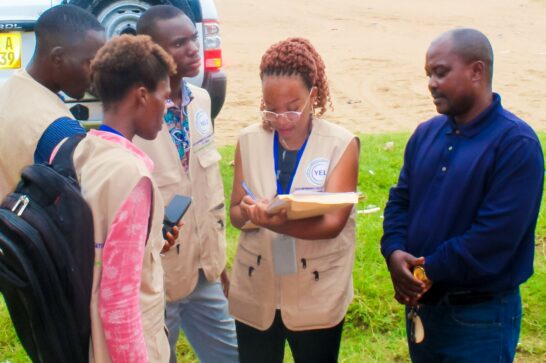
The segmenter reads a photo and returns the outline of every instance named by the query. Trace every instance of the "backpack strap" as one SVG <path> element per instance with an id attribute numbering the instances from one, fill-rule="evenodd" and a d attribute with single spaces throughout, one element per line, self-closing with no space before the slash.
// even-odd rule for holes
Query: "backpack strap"
<path id="1" fill-rule="evenodd" d="M 85 138 L 86 134 L 76 134 L 64 140 L 60 146 L 51 164 L 54 169 L 63 176 L 77 180 L 77 177 L 74 169 L 73 158 L 73 154 L 75 149 L 80 142 Z"/>

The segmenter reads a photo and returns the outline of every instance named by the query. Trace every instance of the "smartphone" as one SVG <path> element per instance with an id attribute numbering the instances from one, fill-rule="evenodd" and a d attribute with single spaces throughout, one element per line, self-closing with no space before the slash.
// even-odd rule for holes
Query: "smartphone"
<path id="1" fill-rule="evenodd" d="M 164 238 L 166 238 L 166 234 L 172 231 L 172 228 L 178 224 L 188 209 L 192 202 L 192 198 L 188 196 L 179 195 L 175 195 L 165 209 L 164 219 L 163 234 Z"/>

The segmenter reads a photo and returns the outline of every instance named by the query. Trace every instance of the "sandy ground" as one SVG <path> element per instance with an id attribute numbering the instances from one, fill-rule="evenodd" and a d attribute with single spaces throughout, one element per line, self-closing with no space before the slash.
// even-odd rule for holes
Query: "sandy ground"
<path id="1" fill-rule="evenodd" d="M 325 117 L 355 132 L 370 133 L 401 131 L 412 131 L 416 125 L 434 115 L 435 110 L 427 89 L 427 80 L 423 69 L 425 53 L 431 40 L 444 31 L 457 27 L 474 27 L 484 32 L 492 42 L 495 54 L 494 90 L 502 95 L 504 106 L 526 120 L 538 130 L 546 131 L 546 0 L 266 0 L 216 0 L 221 23 L 225 69 L 228 76 L 228 90 L 225 104 L 216 122 L 217 141 L 219 145 L 234 144 L 240 128 L 258 121 L 258 109 L 261 93 L 258 69 L 261 56 L 271 44 L 290 36 L 301 36 L 310 39 L 324 59 L 330 84 L 334 110 L 328 112 Z"/>

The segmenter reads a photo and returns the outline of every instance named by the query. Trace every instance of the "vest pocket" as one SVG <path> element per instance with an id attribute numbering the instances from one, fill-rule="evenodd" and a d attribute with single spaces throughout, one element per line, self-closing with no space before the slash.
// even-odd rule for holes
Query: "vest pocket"
<path id="1" fill-rule="evenodd" d="M 234 261 L 232 273 L 232 287 L 230 291 L 230 297 L 253 304 L 259 304 L 261 299 L 261 294 L 260 293 L 263 288 L 264 282 L 263 259 L 261 255 L 257 255 L 247 250 L 239 244 L 236 256 Z"/>
<path id="2" fill-rule="evenodd" d="M 205 187 L 207 191 L 208 208 L 212 209 L 224 202 L 224 190 L 218 162 L 221 160 L 221 156 L 217 150 L 213 148 L 209 148 L 196 154 L 205 177 L 204 181 L 207 185 Z"/>
<path id="3" fill-rule="evenodd" d="M 343 301 L 346 285 L 344 280 L 346 269 L 350 270 L 350 266 L 343 266 L 346 260 L 345 256 L 348 251 L 341 251 L 334 254 L 318 257 L 308 259 L 302 256 L 298 259 L 298 304 L 301 309 L 318 309 L 328 311 L 334 311 Z"/>

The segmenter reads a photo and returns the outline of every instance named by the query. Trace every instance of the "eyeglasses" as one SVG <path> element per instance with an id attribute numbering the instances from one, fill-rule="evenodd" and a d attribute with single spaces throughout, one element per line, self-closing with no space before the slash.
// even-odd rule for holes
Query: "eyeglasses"
<path id="1" fill-rule="evenodd" d="M 265 110 L 260 111 L 261 116 L 263 121 L 267 122 L 271 124 L 277 122 L 278 118 L 283 118 L 287 121 L 291 123 L 295 123 L 299 121 L 303 112 L 309 101 L 313 88 L 312 88 L 303 106 L 300 111 L 290 111 L 279 113 L 274 112 Z"/>

